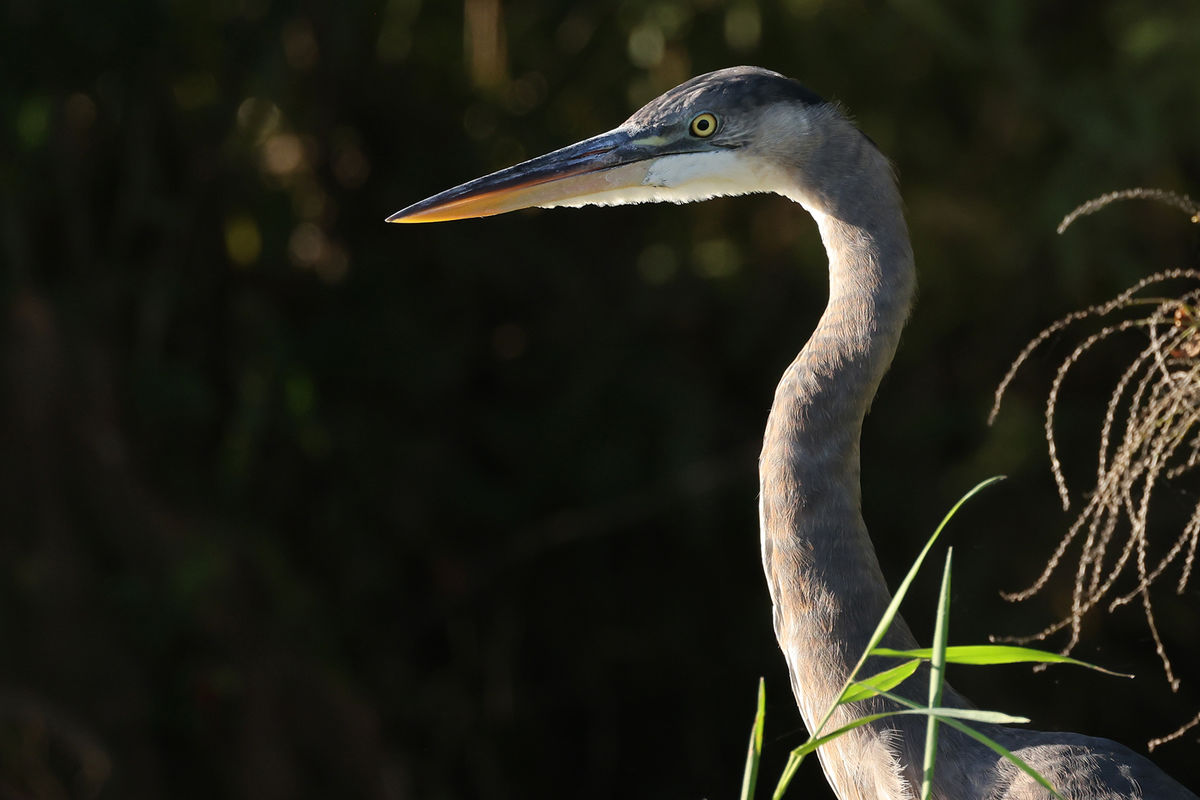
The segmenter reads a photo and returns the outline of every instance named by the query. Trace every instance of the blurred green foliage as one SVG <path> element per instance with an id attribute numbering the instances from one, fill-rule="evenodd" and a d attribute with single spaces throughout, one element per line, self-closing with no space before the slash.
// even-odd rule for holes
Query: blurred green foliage
<path id="1" fill-rule="evenodd" d="M 1031 578 L 1063 524 L 1039 442 L 1042 385 L 1018 384 L 994 431 L 983 427 L 992 389 L 1023 342 L 1063 312 L 1107 297 L 1153 269 L 1195 264 L 1195 236 L 1173 211 L 1128 206 L 1082 222 L 1060 241 L 1052 233 L 1059 216 L 1095 194 L 1132 184 L 1195 192 L 1200 176 L 1200 4 L 1130 0 L 990 3 L 663 0 L 558 4 L 535 0 L 321 4 L 243 0 L 99 3 L 11 0 L 0 18 L 0 257 L 5 321 L 0 514 L 0 793 L 13 797 L 468 797 L 613 796 L 636 784 L 648 795 L 715 796 L 735 791 L 755 678 L 766 673 L 783 751 L 805 739 L 773 639 L 757 555 L 755 454 L 775 379 L 805 338 L 824 301 L 824 260 L 813 224 L 784 200 L 760 196 L 678 206 L 525 213 L 452 225 L 387 227 L 386 214 L 463 180 L 615 126 L 644 101 L 698 72 L 745 62 L 775 68 L 844 103 L 900 170 L 921 276 L 922 298 L 864 435 L 864 511 L 893 580 L 955 497 L 985 476 L 1006 471 L 1014 479 L 964 513 L 955 543 L 961 561 L 956 642 L 1037 629 L 1064 605 L 1066 586 L 1043 607 L 1005 607 L 996 595 Z M 1143 676 L 1116 694 L 1110 679 L 1008 672 L 1009 686 L 958 684 L 986 704 L 1136 744 L 1185 720 L 1200 703 L 1195 683 L 1171 696 L 1134 612 L 1098 622 L 1081 657 Z M 1158 611 L 1182 674 L 1197 674 L 1194 593 Z M 1078 424 L 1060 416 L 1060 433 L 1084 473 L 1100 393 L 1077 376 Z M 1159 763 L 1196 786 L 1194 743 L 1156 753 Z M 827 792 L 816 769 L 798 777 L 796 791 Z M 1086 689 L 1113 701 L 1080 706 Z"/>

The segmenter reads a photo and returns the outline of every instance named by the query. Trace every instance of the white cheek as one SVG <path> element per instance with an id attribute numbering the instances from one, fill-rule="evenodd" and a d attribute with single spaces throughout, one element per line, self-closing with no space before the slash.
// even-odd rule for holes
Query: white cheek
<path id="1" fill-rule="evenodd" d="M 682 202 L 698 201 L 714 197 L 779 191 L 782 185 L 779 171 L 761 160 L 745 157 L 735 151 L 677 155 L 659 159 L 649 168 L 644 184 L 658 186 L 667 199 Z"/>
<path id="2" fill-rule="evenodd" d="M 655 202 L 689 203 L 715 197 L 767 192 L 782 192 L 786 184 L 778 170 L 757 159 L 745 158 L 733 151 L 670 155 L 655 160 L 649 165 L 640 185 L 627 185 L 560 200 L 546 206 L 616 205 Z"/>
<path id="3" fill-rule="evenodd" d="M 666 188 L 683 189 L 688 188 L 700 192 L 712 187 L 714 195 L 718 191 L 736 193 L 743 193 L 754 190 L 744 188 L 745 163 L 732 152 L 716 152 L 712 153 L 673 155 L 656 160 L 651 166 L 644 181 L 645 185 Z"/>

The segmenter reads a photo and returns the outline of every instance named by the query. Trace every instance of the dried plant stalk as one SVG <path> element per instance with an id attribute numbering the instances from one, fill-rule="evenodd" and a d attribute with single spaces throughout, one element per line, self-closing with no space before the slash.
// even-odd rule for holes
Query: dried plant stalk
<path id="1" fill-rule="evenodd" d="M 1086 502 L 1049 557 L 1041 574 L 1024 590 L 1003 594 L 1010 601 L 1025 601 L 1040 592 L 1059 569 L 1069 550 L 1081 540 L 1069 613 L 1032 635 L 992 638 L 1021 644 L 1044 639 L 1065 630 L 1070 632 L 1061 652 L 1068 653 L 1079 643 L 1084 615 L 1107 601 L 1107 611 L 1139 600 L 1169 687 L 1175 692 L 1181 686 L 1157 626 L 1150 589 L 1176 566 L 1180 568 L 1174 591 L 1183 595 L 1193 571 L 1200 534 L 1200 502 L 1195 505 L 1186 524 L 1156 563 L 1149 554 L 1151 502 L 1161 479 L 1179 479 L 1200 465 L 1200 269 L 1173 269 L 1146 277 L 1108 302 L 1066 315 L 1042 331 L 1023 348 L 998 386 L 988 424 L 996 418 L 1003 396 L 1017 371 L 1046 339 L 1086 319 L 1104 319 L 1103 327 L 1083 339 L 1059 365 L 1047 397 L 1044 426 L 1051 469 L 1064 510 L 1070 508 L 1070 496 L 1055 437 L 1055 424 L 1063 381 L 1084 356 L 1115 336 L 1144 335 L 1147 344 L 1121 373 L 1108 400 L 1100 431 L 1095 484 Z M 1079 207 L 1065 217 L 1057 230 L 1062 233 L 1076 220 L 1121 199 L 1152 199 L 1183 210 L 1193 223 L 1200 223 L 1200 207 L 1189 197 L 1159 190 L 1139 188 L 1106 194 Z M 1149 743 L 1150 748 L 1179 738 L 1189 729 L 1200 726 L 1200 714 L 1174 732 Z M 1144 296 L 1148 289 L 1162 290 L 1183 280 L 1191 287 L 1160 297 Z M 1133 588 L 1115 589 L 1125 575 L 1133 577 Z M 1163 533 L 1155 530 L 1156 543 Z"/>

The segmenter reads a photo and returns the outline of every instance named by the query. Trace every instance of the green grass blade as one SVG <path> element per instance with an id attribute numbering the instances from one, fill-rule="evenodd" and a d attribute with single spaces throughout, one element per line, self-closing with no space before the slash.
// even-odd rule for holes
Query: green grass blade
<path id="1" fill-rule="evenodd" d="M 842 704 L 846 704 L 869 698 L 900 684 L 914 673 L 921 663 L 921 659 L 915 658 L 894 667 L 880 672 L 872 676 L 856 681 L 846 688 L 838 702 Z"/>
<path id="2" fill-rule="evenodd" d="M 1049 791 L 1059 800 L 1067 800 L 1054 787 L 1049 781 L 1022 759 L 990 738 L 976 730 L 956 720 L 950 719 L 944 719 L 946 724 L 975 739 L 991 749 L 1016 766 Z"/>
<path id="3" fill-rule="evenodd" d="M 920 706 L 893 713 L 905 715 L 933 715 L 944 721 L 954 719 L 970 721 L 984 724 L 1007 725 L 1029 723 L 1030 719 L 1026 717 L 1011 715 L 1001 712 L 984 710 L 949 707 L 933 707 Z"/>
<path id="4" fill-rule="evenodd" d="M 772 796 L 772 800 L 781 800 L 783 794 L 801 763 L 804 757 L 793 751 L 789 755 L 789 759 L 783 771 Z"/>
<path id="5" fill-rule="evenodd" d="M 979 722 L 1003 724 L 1021 724 L 1029 722 L 1029 718 L 1013 717 L 997 712 L 980 711 L 973 709 L 942 709 L 938 712 L 942 722 L 977 740 L 1008 760 L 1044 787 L 1060 800 L 1066 800 L 1045 778 L 1019 757 L 982 733 L 963 723 L 964 719 Z M 908 713 L 926 713 L 934 710 L 923 708 L 904 698 L 884 692 L 884 696 L 909 708 Z M 1008 720 L 996 722 L 1004 717 Z M 947 711 L 953 713 L 940 713 Z"/>
<path id="6" fill-rule="evenodd" d="M 909 588 L 929 552 L 948 523 L 962 506 L 975 495 L 992 484 L 1004 479 L 1004 476 L 995 476 L 978 484 L 963 496 L 949 511 L 927 541 L 910 568 L 876 628 L 855 670 L 861 667 L 869 652 L 875 649 L 892 623 Z"/>
<path id="7" fill-rule="evenodd" d="M 1133 678 L 1131 674 L 1114 671 L 1093 664 L 1060 654 L 1033 648 L 1003 645 L 968 645 L 946 647 L 946 659 L 948 663 L 972 665 L 989 665 L 1023 663 L 1070 664 L 1083 667 L 1118 677 Z M 905 658 L 929 659 L 932 653 L 931 649 L 896 650 L 888 648 L 876 648 L 870 653 L 874 655 Z"/>
<path id="8" fill-rule="evenodd" d="M 760 677 L 757 696 L 757 708 L 749 744 L 740 800 L 753 800 L 756 788 L 758 774 L 761 757 L 763 733 L 765 714 L 765 680 Z"/>
<path id="9" fill-rule="evenodd" d="M 1009 715 L 1001 712 L 962 708 L 918 706 L 905 699 L 903 702 L 911 707 L 904 709 L 873 714 L 858 718 L 823 736 L 811 739 L 791 752 L 792 757 L 800 761 L 821 746 L 857 728 L 885 718 L 897 716 L 931 716 L 946 722 L 965 720 L 985 724 L 994 724 L 999 725 L 1029 723 L 1028 718 Z M 786 785 L 781 780 L 781 788 L 777 788 L 776 797 Z"/>
<path id="10" fill-rule="evenodd" d="M 928 707 L 932 709 L 941 705 L 942 694 L 945 681 L 945 655 L 948 632 L 950 583 L 951 579 L 952 547 L 947 552 L 943 573 L 935 624 L 934 637 L 930 663 L 931 667 L 928 700 Z M 927 721 L 926 737 L 923 763 L 922 800 L 931 800 L 938 739 L 938 717 L 931 714 Z"/>
<path id="11" fill-rule="evenodd" d="M 791 752 L 798 758 L 802 759 L 813 752 L 819 747 L 841 736 L 850 731 L 881 719 L 908 713 L 902 710 L 877 713 L 858 718 L 828 734 L 808 741 Z"/>
<path id="12" fill-rule="evenodd" d="M 1005 479 L 1005 476 L 995 476 L 979 483 L 960 498 L 944 517 L 924 546 L 901 583 L 870 639 L 866 648 L 848 677 L 843 690 L 843 695 L 867 659 L 875 649 L 892 623 L 909 588 L 929 552 L 949 522 L 963 505 L 974 496 L 991 485 Z M 773 800 L 779 800 L 802 760 L 803 756 L 796 756 L 793 750 L 773 796 Z M 820 735 L 839 703 L 833 703 L 815 728 L 814 735 Z"/>
<path id="13" fill-rule="evenodd" d="M 951 708 L 947 707 L 931 708 L 918 704 L 911 700 L 889 692 L 880 692 L 881 696 L 891 700 L 904 707 L 905 710 L 893 713 L 902 714 L 914 714 L 923 715 L 933 713 L 944 719 L 956 719 L 988 724 L 1010 725 L 1015 724 L 1025 724 L 1030 722 L 1030 718 L 1011 715 L 1002 712 L 982 710 L 971 708 Z"/>
<path id="14" fill-rule="evenodd" d="M 1000 712 L 972 709 L 940 707 L 931 708 L 917 705 L 906 699 L 887 692 L 879 692 L 879 694 L 905 706 L 902 710 L 878 713 L 859 718 L 822 737 L 812 738 L 791 752 L 786 766 L 773 794 L 773 800 L 780 800 L 790 781 L 805 757 L 821 746 L 856 728 L 887 717 L 906 715 L 935 715 L 940 721 L 958 728 L 966 728 L 962 721 L 999 725 L 1027 724 L 1030 718 L 1011 715 Z M 1014 756 L 1014 763 L 1021 761 Z M 1040 783 L 1048 785 L 1043 778 Z"/>

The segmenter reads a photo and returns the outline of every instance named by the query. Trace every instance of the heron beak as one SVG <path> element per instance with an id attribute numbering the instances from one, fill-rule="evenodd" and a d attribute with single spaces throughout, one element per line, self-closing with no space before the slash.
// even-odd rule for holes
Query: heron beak
<path id="1" fill-rule="evenodd" d="M 414 204 L 389 216 L 386 221 L 407 223 L 445 221 L 488 216 L 526 208 L 617 202 L 624 191 L 643 186 L 656 152 L 651 145 L 659 143 L 655 138 L 635 139 L 625 130 L 617 129 L 458 186 Z"/>

